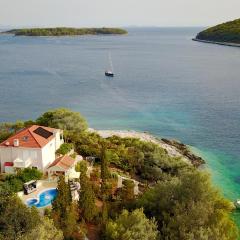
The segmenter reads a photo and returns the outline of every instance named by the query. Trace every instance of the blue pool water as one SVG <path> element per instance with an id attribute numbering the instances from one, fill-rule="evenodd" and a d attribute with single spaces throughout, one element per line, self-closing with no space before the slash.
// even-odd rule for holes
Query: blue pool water
<path id="1" fill-rule="evenodd" d="M 39 194 L 38 199 L 32 198 L 27 200 L 26 202 L 27 206 L 31 207 L 34 206 L 38 208 L 40 208 L 44 207 L 49 206 L 56 197 L 57 195 L 57 189 L 49 189 L 44 191 Z"/>

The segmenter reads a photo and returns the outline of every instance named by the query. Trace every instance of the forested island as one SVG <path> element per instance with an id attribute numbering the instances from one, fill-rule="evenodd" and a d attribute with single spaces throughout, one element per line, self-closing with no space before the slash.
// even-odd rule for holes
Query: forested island
<path id="1" fill-rule="evenodd" d="M 218 25 L 207 29 L 197 34 L 196 38 L 192 40 L 211 42 L 219 44 L 235 46 L 240 46 L 240 18 L 236 20 L 232 21 L 221 24 Z"/>
<path id="2" fill-rule="evenodd" d="M 158 140 L 145 135 L 130 131 L 131 138 L 119 131 L 97 131 L 89 128 L 86 120 L 80 113 L 65 109 L 54 109 L 41 114 L 36 120 L 21 121 L 0 124 L 0 142 L 32 125 L 36 125 L 59 129 L 63 129 L 64 144 L 55 153 L 65 155 L 73 148 L 72 159 L 80 155 L 84 158 L 76 164 L 75 169 L 81 175 L 76 181 L 80 184 L 79 199 L 75 201 L 71 195 L 70 182 L 65 181 L 64 177 L 60 176 L 57 183 L 57 197 L 52 203 L 52 207 L 43 209 L 39 212 L 37 208 L 27 206 L 16 193 L 22 190 L 23 183 L 34 179 L 46 179 L 45 175 L 36 168 L 27 168 L 19 170 L 15 174 L 0 173 L 0 239 L 18 240 L 82 240 L 87 238 L 91 240 L 180 240 L 207 240 L 234 240 L 238 239 L 239 232 L 230 215 L 234 208 L 233 204 L 226 199 L 222 195 L 212 184 L 208 173 L 197 168 L 204 161 L 185 161 L 185 157 L 192 160 L 193 156 L 184 144 L 166 139 Z M 94 157 L 94 163 L 88 160 L 90 156 Z M 122 179 L 122 186 L 118 187 L 119 179 Z M 180 150 L 180 155 L 176 155 L 176 150 Z"/>
<path id="3" fill-rule="evenodd" d="M 9 34 L 13 34 L 16 36 L 69 36 L 88 35 L 111 35 L 109 34 L 118 35 L 126 34 L 128 33 L 125 29 L 117 28 L 104 28 L 106 27 L 100 28 L 75 28 L 60 27 L 56 28 L 32 28 L 14 29 L 7 31 L 3 32 Z"/>

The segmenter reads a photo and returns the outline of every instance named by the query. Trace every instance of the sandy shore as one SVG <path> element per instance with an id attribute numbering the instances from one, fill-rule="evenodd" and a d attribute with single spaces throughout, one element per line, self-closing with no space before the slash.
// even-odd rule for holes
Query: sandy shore
<path id="1" fill-rule="evenodd" d="M 150 134 L 144 132 L 140 132 L 127 130 L 99 130 L 89 129 L 89 131 L 93 131 L 97 133 L 102 137 L 105 138 L 113 136 L 118 136 L 122 138 L 130 137 L 133 138 L 138 138 L 142 140 L 143 141 L 151 142 L 157 144 L 168 152 L 169 155 L 173 157 L 180 157 L 185 161 L 190 164 L 191 164 L 191 161 L 185 156 L 175 147 L 166 143 Z"/>

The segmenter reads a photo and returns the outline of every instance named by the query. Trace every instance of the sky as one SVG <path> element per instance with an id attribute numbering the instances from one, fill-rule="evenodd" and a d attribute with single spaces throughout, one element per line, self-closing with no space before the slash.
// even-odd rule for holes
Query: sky
<path id="1" fill-rule="evenodd" d="M 123 26 L 158 26 L 162 27 L 175 26 L 209 26 L 235 19 L 240 17 L 240 0 L 0 0 L 0 26 L 23 27 L 54 27 L 58 26 L 81 27 L 104 27 L 114 26 L 118 27 Z"/>

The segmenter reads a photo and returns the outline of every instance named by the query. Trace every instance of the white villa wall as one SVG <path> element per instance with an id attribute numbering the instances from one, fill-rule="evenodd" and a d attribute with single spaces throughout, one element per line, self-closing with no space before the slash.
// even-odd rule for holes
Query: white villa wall
<path id="1" fill-rule="evenodd" d="M 43 171 L 46 171 L 47 167 L 56 159 L 56 157 L 55 153 L 58 148 L 65 142 L 63 141 L 65 140 L 61 139 L 61 135 L 62 131 L 59 131 L 59 130 L 55 132 L 55 137 L 46 145 L 42 148 L 42 167 Z"/>
<path id="2" fill-rule="evenodd" d="M 31 161 L 31 166 L 36 167 L 39 169 L 42 169 L 41 160 L 42 160 L 42 156 L 41 149 L 30 148 L 12 147 L 0 147 L 0 156 L 1 168 L 1 172 L 5 171 L 4 170 L 4 166 L 5 162 L 12 162 L 16 159 L 18 158 L 24 161 L 25 162 L 29 160 Z"/>
<path id="3" fill-rule="evenodd" d="M 58 130 L 54 133 L 55 135 L 55 150 L 59 149 L 60 147 L 64 142 L 63 137 L 61 140 L 61 134 L 62 136 L 63 132 L 62 130 Z"/>
<path id="4" fill-rule="evenodd" d="M 51 141 L 46 145 L 42 148 L 42 169 L 45 171 L 48 166 L 55 160 L 55 150 L 56 152 L 55 143 L 55 139 L 54 139 Z"/>

